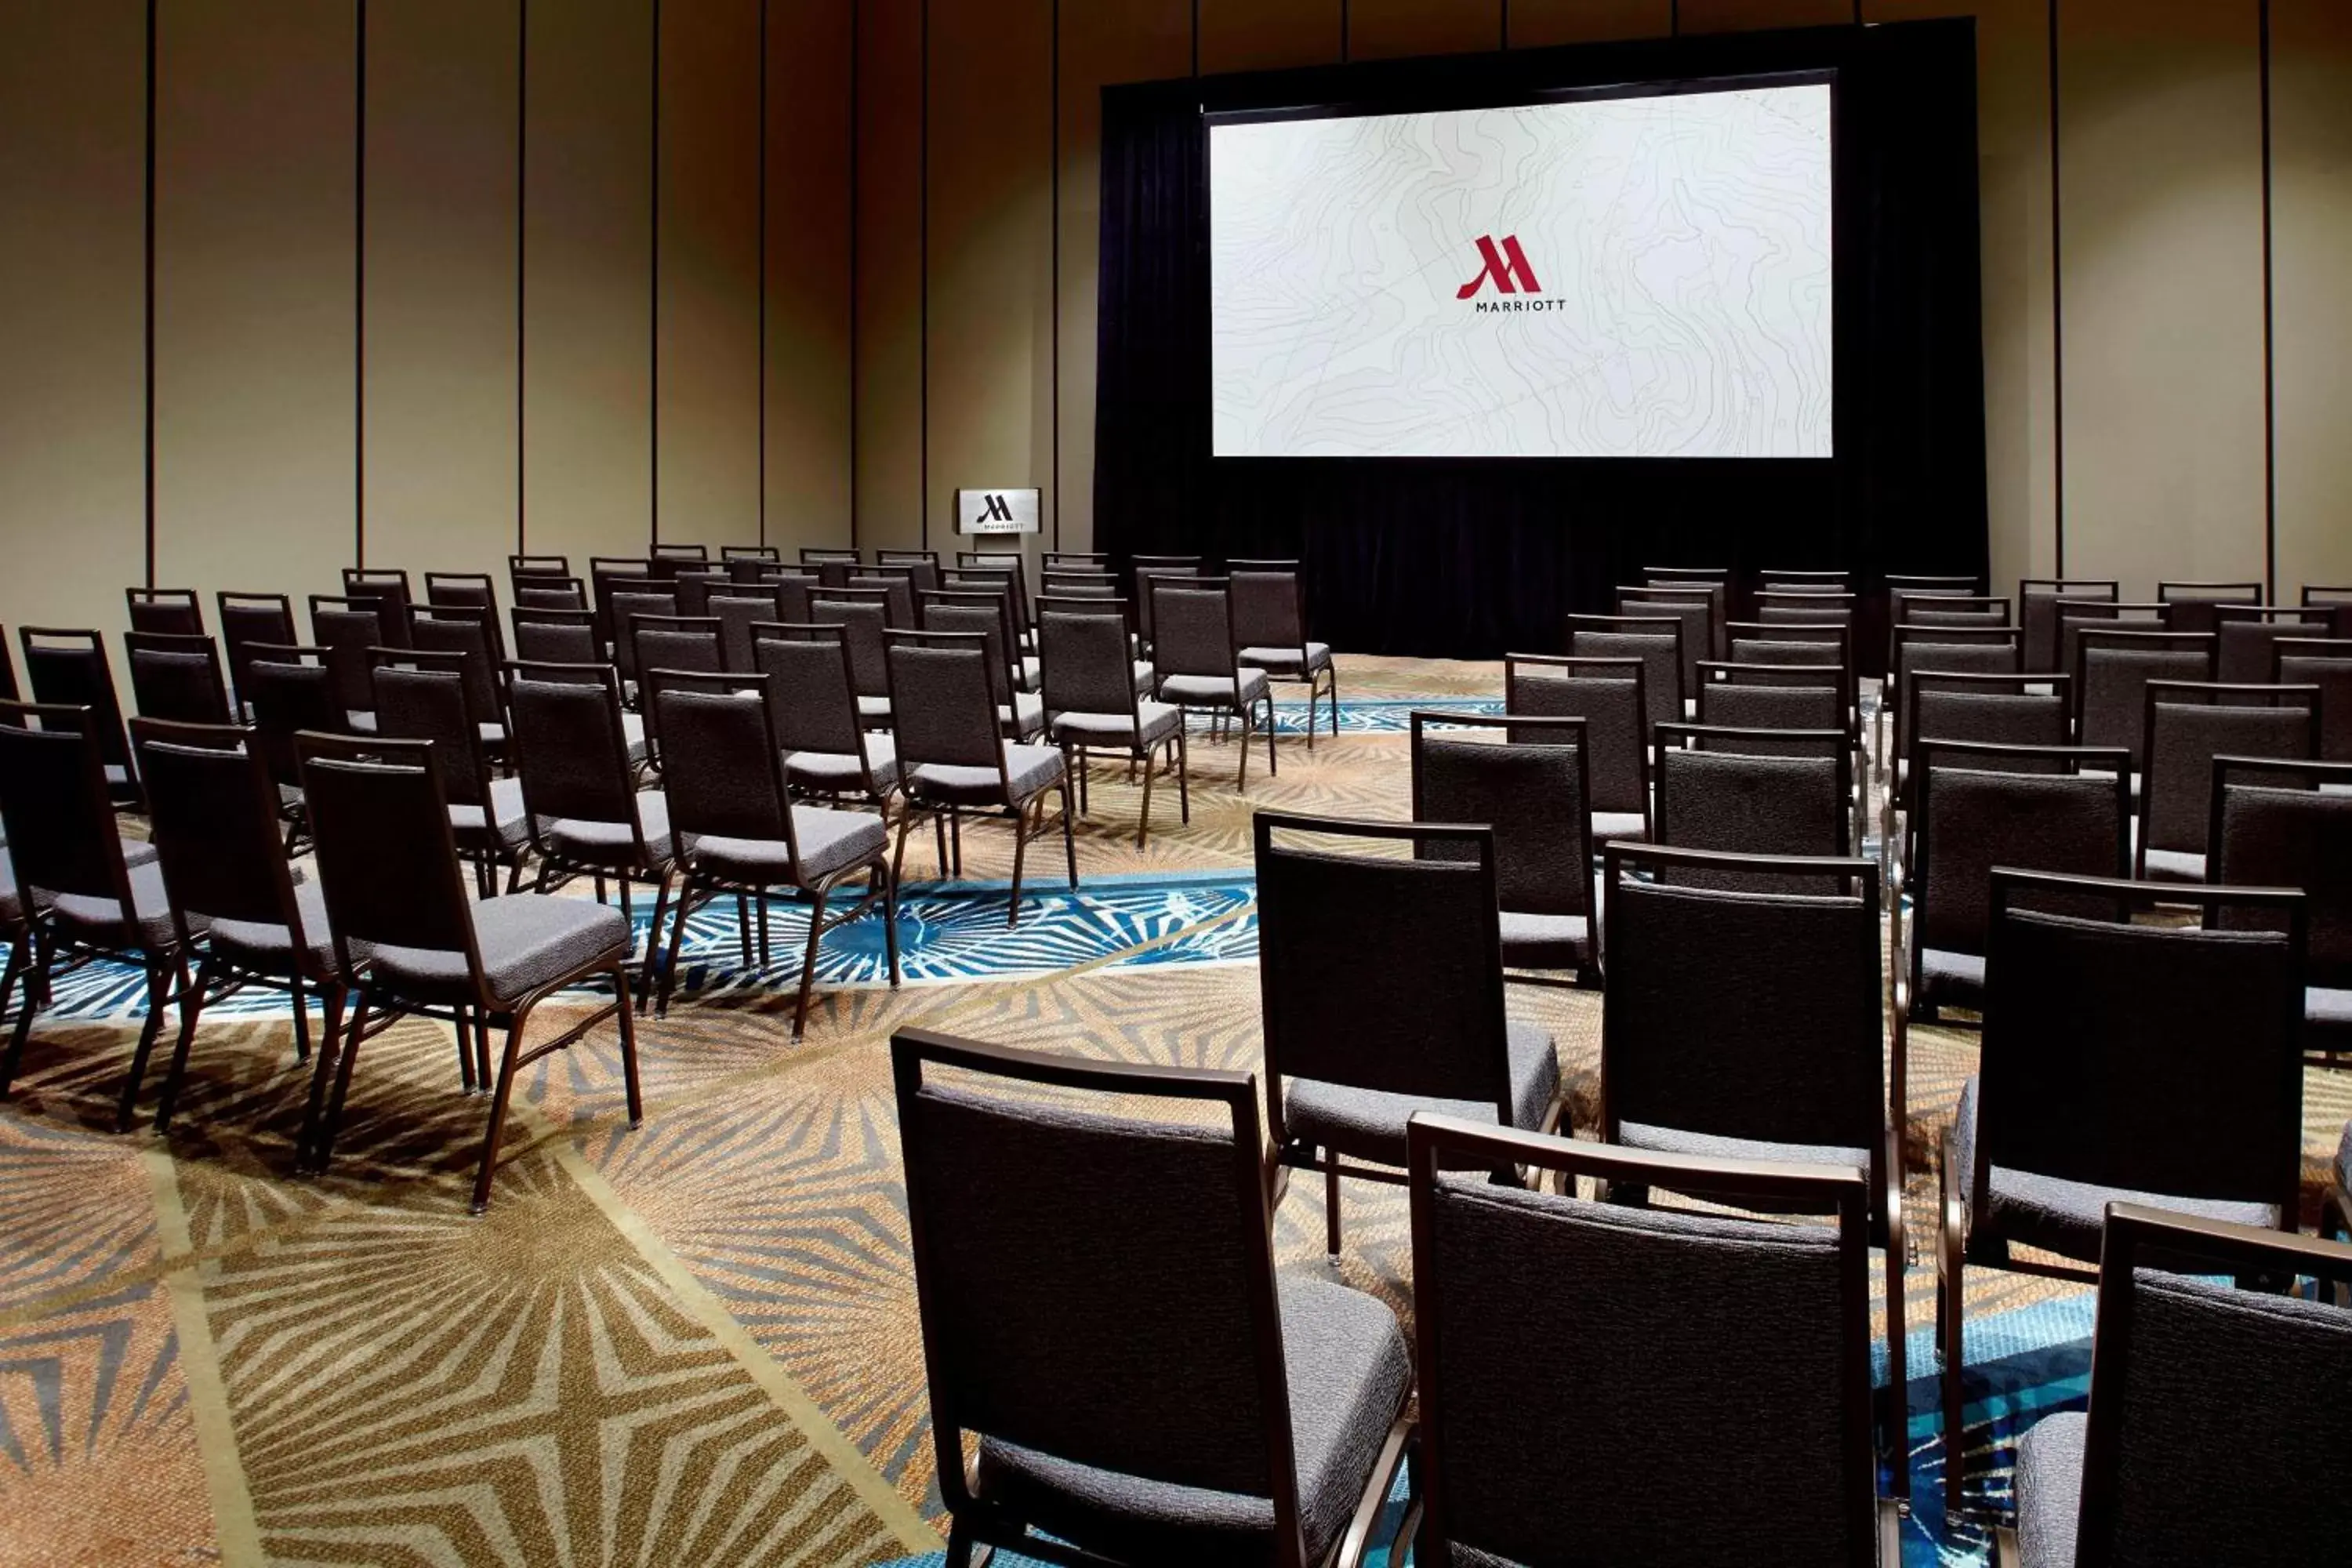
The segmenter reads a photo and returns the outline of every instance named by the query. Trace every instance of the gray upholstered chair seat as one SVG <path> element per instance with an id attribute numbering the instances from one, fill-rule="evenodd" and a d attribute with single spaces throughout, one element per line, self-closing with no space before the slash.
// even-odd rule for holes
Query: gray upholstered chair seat
<path id="1" fill-rule="evenodd" d="M 2280 1215 L 2276 1205 L 2266 1203 L 2185 1197 L 2102 1186 L 1995 1166 L 1990 1173 L 1988 1191 L 1990 1214 L 1971 1215 L 1972 1229 L 1990 1229 L 2007 1239 L 2088 1261 L 2099 1258 L 2106 1205 L 2116 1202 L 2139 1204 L 2200 1217 L 2264 1228 L 2275 1227 Z M 1964 1198 L 1974 1190 L 1979 1079 L 1972 1076 L 1962 1089 L 1955 1129 L 1957 1169 L 1951 1175 L 1952 1191 Z"/>
<path id="2" fill-rule="evenodd" d="M 554 819 L 542 822 L 541 828 L 549 843 L 562 856 L 583 862 L 622 865 L 635 861 L 634 837 L 626 822 L 600 822 L 579 819 Z M 647 791 L 635 796 L 640 828 L 648 852 L 656 860 L 669 858 L 672 849 L 667 799 L 659 791 Z"/>
<path id="3" fill-rule="evenodd" d="M 100 947 L 166 948 L 177 941 L 177 930 L 172 918 L 160 867 L 152 861 L 129 868 L 129 881 L 134 909 L 128 923 L 119 901 L 110 897 L 72 894 L 57 895 L 46 900 L 46 906 L 71 939 Z"/>
<path id="4" fill-rule="evenodd" d="M 1140 694 L 1148 694 L 1153 690 L 1156 679 L 1156 669 L 1150 659 L 1136 659 L 1132 664 L 1134 689 Z"/>
<path id="5" fill-rule="evenodd" d="M 1044 728 L 1045 720 L 1042 696 L 1025 691 L 1014 691 L 1010 704 L 999 704 L 996 710 L 1000 724 L 1014 726 L 1024 735 L 1039 732 Z"/>
<path id="6" fill-rule="evenodd" d="M 1308 1561 L 1319 1561 L 1345 1529 L 1405 1397 L 1410 1372 L 1405 1338 L 1392 1312 L 1373 1297 L 1318 1279 L 1281 1279 L 1278 1290 L 1300 1515 Z M 1123 1550 L 1139 1562 L 1273 1563 L 1274 1508 L 1269 1499 L 1146 1479 L 1080 1465 L 984 1436 L 980 1447 L 978 1495 L 1054 1533 Z"/>
<path id="7" fill-rule="evenodd" d="M 1159 696 L 1162 700 L 1183 705 L 1231 705 L 1236 701 L 1234 679 L 1219 676 L 1171 674 L 1162 679 Z M 1267 677 L 1263 669 L 1244 669 L 1239 677 L 1240 702 L 1253 702 L 1262 700 L 1267 692 Z"/>
<path id="8" fill-rule="evenodd" d="M 820 795 L 864 790 L 866 771 L 870 771 L 875 789 L 887 793 L 898 782 L 899 767 L 893 740 L 882 734 L 865 737 L 865 764 L 862 772 L 859 757 L 850 753 L 805 751 L 786 752 L 783 758 L 789 786 Z"/>
<path id="9" fill-rule="evenodd" d="M 1949 1005 L 1981 1010 L 1987 963 L 1982 955 L 1925 947 L 1920 953 L 1921 995 L 1913 999 L 1915 1007 Z"/>
<path id="10" fill-rule="evenodd" d="M 1303 667 L 1300 648 L 1294 647 L 1244 647 L 1236 656 L 1242 664 L 1275 673 L 1301 676 L 1310 674 L 1331 666 L 1331 651 L 1328 645 L 1321 642 L 1306 643 Z"/>
<path id="11" fill-rule="evenodd" d="M 1745 1161 L 1849 1165 L 1869 1172 L 1872 1161 L 1867 1150 L 1830 1145 L 1800 1144 L 1716 1135 L 1675 1129 L 1620 1122 L 1618 1142 L 1624 1146 L 1661 1152 Z"/>
<path id="12" fill-rule="evenodd" d="M 927 764 L 916 768 L 908 780 L 908 794 L 921 800 L 943 805 L 981 805 L 1006 804 L 1004 784 L 996 770 L 977 766 Z M 1012 802 L 1024 802 L 1057 782 L 1063 776 L 1063 754 L 1054 747 L 1007 742 L 1004 747 L 1005 777 L 1009 778 Z"/>
<path id="13" fill-rule="evenodd" d="M 1181 721 L 1181 710 L 1172 705 L 1144 700 L 1137 703 L 1142 734 L 1139 742 L 1135 723 L 1126 713 L 1065 712 L 1055 717 L 1052 734 L 1057 742 L 1073 744 L 1115 746 L 1156 745 L 1175 731 Z"/>
<path id="14" fill-rule="evenodd" d="M 494 1002 L 502 1007 L 518 1004 L 531 992 L 600 961 L 617 962 L 626 958 L 633 942 L 630 922 L 614 908 L 584 900 L 525 894 L 468 903 L 485 980 Z M 353 959 L 402 994 L 427 1002 L 471 1000 L 466 957 L 460 951 L 353 944 Z"/>
<path id="15" fill-rule="evenodd" d="M 802 874 L 818 879 L 882 855 L 887 846 L 888 831 L 878 816 L 866 813 L 794 805 L 793 809 L 793 830 L 799 840 Z M 757 885 L 781 885 L 793 879 L 790 847 L 783 841 L 691 834 L 685 839 L 685 852 L 701 869 L 726 879 Z"/>
<path id="16" fill-rule="evenodd" d="M 1293 1079 L 1286 1089 L 1284 1118 L 1288 1135 L 1299 1141 L 1396 1166 L 1406 1163 L 1406 1123 L 1417 1110 L 1492 1124 L 1496 1115 L 1493 1104 L 1471 1100 L 1427 1100 L 1306 1079 Z M 1537 1026 L 1512 1019 L 1508 1025 L 1507 1057 L 1514 1125 L 1525 1131 L 1538 1128 L 1559 1091 L 1560 1074 L 1553 1037 Z"/>
<path id="17" fill-rule="evenodd" d="M 338 963 L 323 891 L 316 883 L 301 883 L 294 887 L 299 933 L 281 924 L 223 920 L 206 921 L 210 949 L 234 965 L 265 973 L 285 975 L 293 973 L 297 938 L 307 952 L 312 972 L 332 972 Z"/>
<path id="18" fill-rule="evenodd" d="M 2151 848 L 2145 853 L 2146 876 L 2152 881 L 2202 882 L 2206 879 L 2207 857 L 2201 853 Z"/>
<path id="19" fill-rule="evenodd" d="M 477 733 L 481 743 L 487 747 L 503 746 L 507 740 L 507 731 L 504 723 L 484 721 L 477 725 Z"/>
<path id="20" fill-rule="evenodd" d="M 2307 1023 L 2330 1028 L 2352 1028 L 2352 990 L 2313 986 L 2305 989 L 2305 1016 Z"/>
<path id="21" fill-rule="evenodd" d="M 13 923 L 24 920 L 25 912 L 22 899 L 15 879 L 12 864 L 6 853 L 5 837 L 0 837 L 0 923 Z M 153 863 L 158 858 L 153 846 L 144 841 L 122 837 L 121 842 L 126 867 L 134 868 Z"/>
<path id="22" fill-rule="evenodd" d="M 509 850 L 520 847 L 528 839 L 528 816 L 520 779 L 501 778 L 490 781 L 488 811 L 480 805 L 453 805 L 448 809 L 453 832 L 461 839 L 494 837 L 499 847 Z"/>
<path id="23" fill-rule="evenodd" d="M 1591 931 L 1585 917 L 1529 913 L 1503 910 L 1499 919 L 1503 963 L 1509 967 L 1533 969 L 1559 969 L 1583 966 L 1591 961 Z"/>
<path id="24" fill-rule="evenodd" d="M 856 699 L 860 719 L 863 723 L 887 725 L 891 718 L 890 700 L 886 696 L 860 696 Z"/>
<path id="25" fill-rule="evenodd" d="M 636 713 L 625 711 L 622 716 L 623 733 L 628 748 L 629 761 L 634 766 L 646 762 L 648 752 L 643 716 Z"/>
<path id="26" fill-rule="evenodd" d="M 2022 1568 L 2072 1568 L 2075 1561 L 2080 1498 L 2088 1417 L 2080 1412 L 2061 1412 L 2045 1415 L 2021 1436 L 2016 1448 L 2014 1483 L 2019 1520 L 2018 1544 Z"/>
<path id="27" fill-rule="evenodd" d="M 1600 844 L 1611 839 L 1646 840 L 1648 830 L 1645 816 L 1637 812 L 1594 811 L 1591 815 L 1591 831 L 1597 849 Z"/>
<path id="28" fill-rule="evenodd" d="M 346 711 L 346 721 L 354 732 L 370 734 L 376 732 L 377 723 L 375 715 L 372 710 L 352 710 Z"/>

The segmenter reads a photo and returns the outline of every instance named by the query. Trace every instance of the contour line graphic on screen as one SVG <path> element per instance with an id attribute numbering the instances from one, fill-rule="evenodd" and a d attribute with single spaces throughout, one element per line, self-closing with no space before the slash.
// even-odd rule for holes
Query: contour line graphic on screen
<path id="1" fill-rule="evenodd" d="M 1832 455 L 1832 97 L 1825 82 L 1414 114 L 1215 123 L 1210 149 L 1213 447 L 1216 456 L 1825 458 Z"/>

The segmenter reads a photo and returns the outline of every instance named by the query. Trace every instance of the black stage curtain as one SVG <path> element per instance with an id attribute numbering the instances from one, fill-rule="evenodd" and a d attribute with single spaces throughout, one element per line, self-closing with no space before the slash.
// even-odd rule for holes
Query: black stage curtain
<path id="1" fill-rule="evenodd" d="M 1350 650 L 1468 658 L 1560 647 L 1564 613 L 1611 609 L 1614 588 L 1653 565 L 1726 566 L 1750 578 L 1758 569 L 1848 568 L 1865 584 L 1889 572 L 1976 574 L 1987 566 L 1973 23 L 1961 19 L 1517 51 L 1112 87 L 1104 95 L 1095 520 L 1098 547 L 1110 552 L 1301 557 L 1316 635 Z M 1212 459 L 1205 113 L 1288 105 L 1374 105 L 1406 110 L 1501 100 L 1553 88 L 1834 69 L 1837 73 L 1833 459 Z"/>

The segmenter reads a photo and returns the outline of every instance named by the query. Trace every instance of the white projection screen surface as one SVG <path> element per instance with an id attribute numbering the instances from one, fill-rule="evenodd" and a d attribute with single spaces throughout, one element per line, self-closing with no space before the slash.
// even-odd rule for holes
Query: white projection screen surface
<path id="1" fill-rule="evenodd" d="M 1213 448 L 1216 457 L 1635 458 L 1826 458 L 1832 456 L 1832 88 L 1821 82 L 1396 115 L 1212 121 L 1209 131 Z"/>

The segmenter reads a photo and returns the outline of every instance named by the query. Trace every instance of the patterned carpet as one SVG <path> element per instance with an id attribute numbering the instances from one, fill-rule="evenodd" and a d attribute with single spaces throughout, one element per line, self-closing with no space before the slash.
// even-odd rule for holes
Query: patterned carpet
<path id="1" fill-rule="evenodd" d="M 797 921 L 779 906 L 769 966 L 743 972 L 729 909 L 695 922 L 674 1010 L 639 1029 L 647 1121 L 626 1130 L 613 1028 L 535 1065 L 519 1094 L 488 1215 L 464 1210 L 484 1107 L 459 1093 L 446 1028 L 408 1023 L 367 1047 L 331 1174 L 306 1181 L 288 1173 L 305 1086 L 281 1004 L 224 1014 L 201 1033 L 172 1135 L 105 1131 L 136 1025 L 120 974 L 79 975 L 35 1037 L 0 1129 L 0 1563 L 862 1563 L 920 1558 L 940 1545 L 886 1049 L 890 1031 L 909 1023 L 1107 1059 L 1255 1068 L 1259 1058 L 1248 817 L 1261 806 L 1390 818 L 1406 815 L 1403 717 L 1416 702 L 1473 711 L 1496 696 L 1496 667 L 1343 658 L 1341 733 L 1306 750 L 1285 710 L 1278 776 L 1254 755 L 1246 795 L 1234 789 L 1234 746 L 1195 737 L 1192 824 L 1157 790 L 1150 846 L 1133 845 L 1138 791 L 1117 767 L 1097 768 L 1074 893 L 1053 854 L 1034 855 L 1020 929 L 1003 925 L 1010 841 L 1000 827 L 967 831 L 965 880 L 940 884 L 922 839 L 908 847 L 908 985 L 879 987 L 880 934 L 869 922 L 828 941 L 807 1038 L 789 1039 Z M 2088 1295 L 2028 1276 L 1970 1271 L 1971 1436 L 1988 1503 L 2006 1501 L 2008 1441 L 2039 1412 L 2079 1399 L 2087 1370 Z M 1981 1561 L 1981 1524 L 1943 1527 L 1930 1351 L 1932 1150 L 1976 1054 L 1966 1031 L 1914 1032 L 1908 1216 L 1920 1263 L 1908 1279 L 1916 1563 Z M 1349 1183 L 1343 1278 L 1409 1312 L 1410 1250 L 1402 1194 Z M 1580 1121 L 1592 1113 L 1600 1005 L 1591 994 L 1514 986 L 1511 1006 L 1555 1030 Z M 1283 1267 L 1322 1272 L 1320 1183 L 1296 1183 L 1278 1211 Z M 2352 1076 L 2313 1072 L 2306 1093 L 2312 1177 L 2352 1109 Z M 553 1006 L 536 1027 L 555 1032 L 585 996 Z"/>

